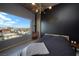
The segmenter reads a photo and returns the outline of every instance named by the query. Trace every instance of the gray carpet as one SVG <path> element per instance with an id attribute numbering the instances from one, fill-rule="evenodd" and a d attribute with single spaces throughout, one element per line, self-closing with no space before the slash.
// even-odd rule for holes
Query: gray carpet
<path id="1" fill-rule="evenodd" d="M 29 43 L 36 42 L 36 40 L 31 40 L 33 41 L 30 41 L 27 43 L 22 44 L 22 45 L 11 48 L 2 52 L 0 52 L 0 56 L 19 56 L 20 53 L 22 49 L 28 45 Z"/>
<path id="2" fill-rule="evenodd" d="M 31 41 L 27 43 L 23 44 L 19 46 L 17 46 L 15 47 L 2 52 L 0 52 L 0 56 L 19 56 L 19 54 L 23 48 L 27 46 L 29 43 L 36 42 L 36 40 L 32 40 L 34 41 Z M 79 56 L 79 49 L 77 49 L 76 56 Z"/>

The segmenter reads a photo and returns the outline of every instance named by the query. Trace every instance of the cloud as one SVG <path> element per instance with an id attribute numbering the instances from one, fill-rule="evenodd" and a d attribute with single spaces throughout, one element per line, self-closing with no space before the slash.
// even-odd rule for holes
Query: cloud
<path id="1" fill-rule="evenodd" d="M 15 22 L 6 22 L 4 23 L 3 21 L 2 25 L 4 26 L 8 26 L 13 27 L 15 24 Z"/>
<path id="2" fill-rule="evenodd" d="M 0 20 L 3 19 L 4 20 L 11 21 L 11 19 L 1 14 L 0 15 Z"/>
<path id="3" fill-rule="evenodd" d="M 19 19 L 15 19 L 15 21 L 21 21 Z"/>
<path id="4" fill-rule="evenodd" d="M 9 14 L 2 12 L 0 12 L 0 13 L 0 14 L 7 15 Z"/>
<path id="5" fill-rule="evenodd" d="M 25 21 L 23 21 L 23 22 L 21 21 L 21 19 L 17 17 L 15 17 L 11 15 L 3 12 L 0 12 L 0 27 L 2 26 L 2 27 L 4 26 L 4 27 L 18 27 L 19 28 L 19 27 L 25 27 L 25 28 L 27 27 L 28 28 L 30 27 L 30 25 L 27 25 L 25 24 Z M 29 21 L 26 21 L 27 24 L 29 24 Z M 8 16 L 12 16 L 12 18 Z M 14 18 L 13 17 L 14 17 Z M 21 22 L 22 22 L 22 23 Z M 23 22 L 24 22 L 24 23 Z"/>
<path id="6" fill-rule="evenodd" d="M 13 26 L 16 22 L 11 19 L 12 19 L 7 17 L 7 16 L 5 16 L 6 15 L 9 15 L 5 13 L 0 12 L 0 25 L 3 25 L 3 26 Z M 4 15 L 5 14 L 5 15 Z"/>

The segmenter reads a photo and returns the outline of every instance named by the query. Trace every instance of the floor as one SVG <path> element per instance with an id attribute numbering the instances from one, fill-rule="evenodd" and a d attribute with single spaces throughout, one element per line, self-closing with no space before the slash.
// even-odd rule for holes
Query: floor
<path id="1" fill-rule="evenodd" d="M 25 47 L 30 43 L 36 42 L 38 40 L 32 40 L 27 43 L 21 44 L 23 45 L 17 46 L 15 47 L 2 52 L 1 54 L 0 52 L 0 56 L 20 56 L 20 53 L 24 47 Z M 79 56 L 79 49 L 77 49 L 76 56 Z"/>
<path id="2" fill-rule="evenodd" d="M 14 47 L 2 52 L 0 52 L 0 56 L 20 56 L 20 54 L 21 50 L 25 47 L 30 43 L 36 42 L 36 40 L 32 40 L 19 46 Z"/>

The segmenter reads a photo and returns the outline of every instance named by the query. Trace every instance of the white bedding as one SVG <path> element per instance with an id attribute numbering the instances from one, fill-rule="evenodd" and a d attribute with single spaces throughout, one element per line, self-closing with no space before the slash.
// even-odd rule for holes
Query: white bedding
<path id="1" fill-rule="evenodd" d="M 49 54 L 49 52 L 44 43 L 42 42 L 38 43 L 32 43 L 28 45 L 28 46 L 23 49 L 21 55 L 24 56 L 30 56 L 38 54 Z"/>

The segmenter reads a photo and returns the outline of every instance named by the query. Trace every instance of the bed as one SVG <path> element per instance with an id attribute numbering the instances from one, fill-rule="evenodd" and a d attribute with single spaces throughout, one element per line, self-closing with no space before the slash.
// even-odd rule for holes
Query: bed
<path id="1" fill-rule="evenodd" d="M 69 42 L 67 41 L 69 40 L 67 36 L 63 36 L 53 35 L 49 35 L 45 34 L 47 35 L 43 35 L 42 38 L 37 41 L 37 43 L 45 42 L 44 43 L 49 52 L 49 54 L 36 54 L 32 56 L 75 56 L 76 54 L 74 48 L 73 50 Z M 26 51 L 25 49 L 24 53 Z M 36 49 L 36 46 L 35 47 Z M 32 47 L 32 49 L 33 49 L 33 48 Z M 40 47 L 40 49 L 41 49 L 41 48 Z M 43 51 L 44 51 L 44 50 L 43 49 Z"/>

